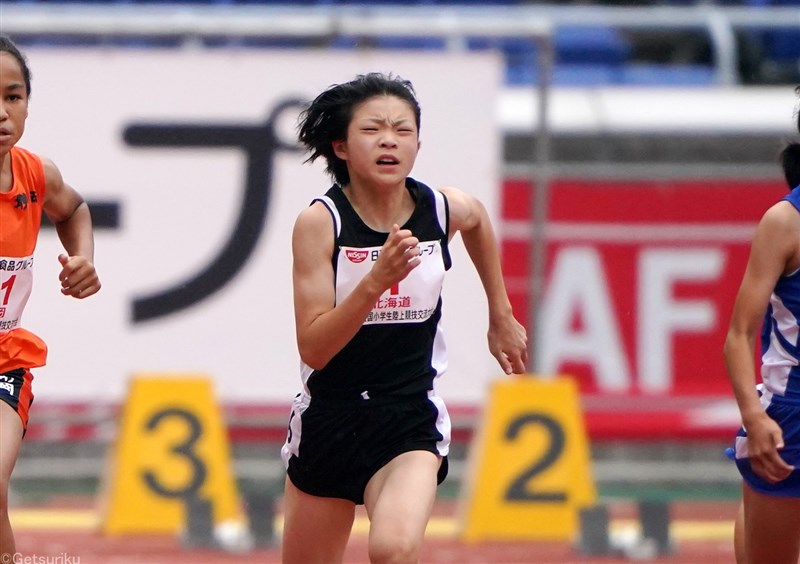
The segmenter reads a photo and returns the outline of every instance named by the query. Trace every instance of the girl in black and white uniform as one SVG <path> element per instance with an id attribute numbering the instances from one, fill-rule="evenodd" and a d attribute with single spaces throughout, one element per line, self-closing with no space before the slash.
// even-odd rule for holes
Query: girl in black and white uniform
<path id="1" fill-rule="evenodd" d="M 302 116 L 299 138 L 310 152 L 310 162 L 322 156 L 336 184 L 299 214 L 293 234 L 293 281 L 297 339 L 302 365 L 303 391 L 294 399 L 283 456 L 287 469 L 284 509 L 283 562 L 338 562 L 343 557 L 358 504 L 364 504 L 370 519 L 369 556 L 372 562 L 418 562 L 424 533 L 435 499 L 436 487 L 446 476 L 451 424 L 444 403 L 434 392 L 434 382 L 448 366 L 441 326 L 441 291 L 445 273 L 450 267 L 449 240 L 459 231 L 484 286 L 489 306 L 489 348 L 506 373 L 524 373 L 527 347 L 525 330 L 514 318 L 504 285 L 496 241 L 488 215 L 479 200 L 453 187 L 435 190 L 409 177 L 419 148 L 420 109 L 409 81 L 375 73 L 327 89 L 312 102 Z"/>

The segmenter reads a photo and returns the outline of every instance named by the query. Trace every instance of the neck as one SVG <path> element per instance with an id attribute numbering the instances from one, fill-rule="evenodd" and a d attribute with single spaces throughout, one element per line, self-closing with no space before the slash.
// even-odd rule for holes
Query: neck
<path id="1" fill-rule="evenodd" d="M 11 161 L 10 152 L 8 153 L 0 154 L 0 193 L 6 192 L 10 191 L 13 183 L 13 176 L 11 168 Z"/>
<path id="2" fill-rule="evenodd" d="M 373 187 L 365 187 L 351 181 L 343 190 L 350 203 L 361 218 L 370 228 L 380 232 L 389 232 L 394 224 L 401 226 L 408 220 L 414 209 L 415 203 L 404 183 L 400 186 L 377 189 Z"/>

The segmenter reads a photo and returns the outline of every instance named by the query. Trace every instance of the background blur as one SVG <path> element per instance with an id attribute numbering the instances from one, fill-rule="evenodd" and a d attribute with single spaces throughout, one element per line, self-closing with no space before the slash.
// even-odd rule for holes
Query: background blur
<path id="1" fill-rule="evenodd" d="M 104 290 L 86 303 L 67 302 L 58 294 L 55 233 L 44 230 L 39 242 L 36 289 L 26 312 L 26 325 L 46 339 L 52 349 L 48 366 L 36 372 L 34 411 L 11 487 L 21 501 L 63 492 L 94 493 L 132 375 L 201 373 L 213 379 L 232 443 L 236 476 L 244 489 L 282 483 L 279 457 L 290 399 L 300 386 L 291 307 L 289 236 L 296 213 L 330 184 L 320 166 L 306 166 L 292 139 L 299 105 L 329 85 L 372 70 L 396 73 L 414 82 L 422 105 L 422 148 L 415 176 L 434 186 L 453 184 L 478 195 L 491 211 L 501 246 L 504 272 L 515 310 L 533 337 L 533 374 L 546 379 L 565 374 L 577 379 L 599 494 L 611 498 L 641 487 L 669 499 L 738 497 L 738 474 L 722 453 L 739 425 L 720 351 L 757 218 L 786 191 L 776 156 L 795 132 L 800 63 L 800 2 L 793 0 L 537 2 L 339 2 L 332 0 L 293 2 L 218 0 L 172 3 L 125 0 L 2 0 L 0 27 L 26 51 L 33 73 L 33 97 L 23 146 L 55 159 L 66 179 L 88 197 L 97 225 L 97 261 Z M 501 374 L 485 347 L 486 319 L 480 284 L 462 251 L 445 289 L 445 326 L 452 365 L 439 384 L 455 423 L 452 473 L 441 495 L 456 495 L 489 383 Z"/>

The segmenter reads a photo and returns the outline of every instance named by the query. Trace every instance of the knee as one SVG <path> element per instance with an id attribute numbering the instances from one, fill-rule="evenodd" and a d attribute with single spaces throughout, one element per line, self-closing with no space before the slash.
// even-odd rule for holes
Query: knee
<path id="1" fill-rule="evenodd" d="M 421 547 L 422 541 L 415 536 L 400 534 L 390 536 L 384 536 L 380 538 L 371 538 L 369 544 L 369 556 L 371 564 L 410 564 L 419 562 L 421 554 Z"/>

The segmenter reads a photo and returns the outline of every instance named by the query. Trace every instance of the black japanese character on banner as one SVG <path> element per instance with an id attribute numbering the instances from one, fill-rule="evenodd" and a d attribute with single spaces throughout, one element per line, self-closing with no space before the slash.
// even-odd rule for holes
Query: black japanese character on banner
<path id="1" fill-rule="evenodd" d="M 132 305 L 132 320 L 136 323 L 168 315 L 187 308 L 219 291 L 239 273 L 251 255 L 265 227 L 271 190 L 274 160 L 278 150 L 299 151 L 299 145 L 282 142 L 276 132 L 276 123 L 282 113 L 291 108 L 302 109 L 303 101 L 296 99 L 288 99 L 277 104 L 265 123 L 256 125 L 214 124 L 132 124 L 125 129 L 123 138 L 128 145 L 140 147 L 189 148 L 241 148 L 246 154 L 246 175 L 239 216 L 233 223 L 235 227 L 225 244 L 203 269 L 171 287 L 134 299 Z"/>

